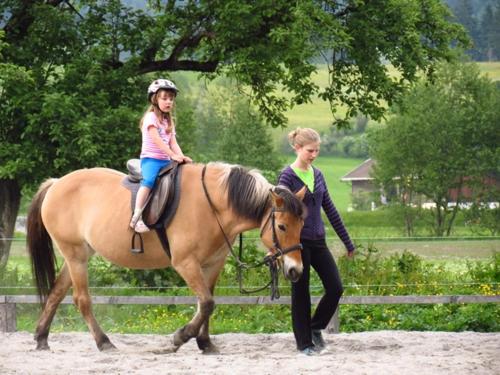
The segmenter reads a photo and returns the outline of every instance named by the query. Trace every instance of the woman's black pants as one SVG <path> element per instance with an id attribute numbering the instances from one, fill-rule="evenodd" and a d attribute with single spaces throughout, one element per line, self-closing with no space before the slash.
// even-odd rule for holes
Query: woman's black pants
<path id="1" fill-rule="evenodd" d="M 334 259 L 326 244 L 325 239 L 319 240 L 302 240 L 303 249 L 302 253 L 303 273 L 300 279 L 296 282 L 292 284 L 292 293 L 291 297 L 292 301 L 292 320 L 293 330 L 298 350 L 302 350 L 312 345 L 311 330 L 325 329 L 334 314 L 343 293 L 343 288 L 338 269 Z M 318 305 L 312 317 L 311 316 L 310 279 L 310 270 L 311 266 L 317 273 L 322 282 L 325 292 Z"/>

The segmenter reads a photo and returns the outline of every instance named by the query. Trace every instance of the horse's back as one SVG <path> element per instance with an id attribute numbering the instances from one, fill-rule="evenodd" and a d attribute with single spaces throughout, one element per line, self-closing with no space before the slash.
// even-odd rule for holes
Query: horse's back
<path id="1" fill-rule="evenodd" d="M 124 174 L 111 169 L 101 168 L 94 168 L 90 169 L 83 169 L 72 172 L 58 179 L 49 189 L 42 206 L 42 218 L 47 229 L 54 239 L 72 242 L 88 240 L 90 232 L 104 223 L 117 223 L 127 229 L 126 223 L 130 218 L 130 194 L 121 184 Z"/>
<path id="2" fill-rule="evenodd" d="M 139 256 L 130 253 L 132 232 L 129 226 L 131 215 L 131 193 L 120 183 L 126 174 L 106 168 L 94 168 L 74 171 L 57 180 L 49 189 L 42 205 L 42 219 L 51 237 L 60 245 L 64 243 L 76 247 L 92 249 L 115 264 L 132 268 L 156 268 L 169 266 L 170 262 L 163 249 L 155 232 L 151 231 L 143 235 L 145 252 Z M 201 259 L 209 259 L 213 256 L 214 248 L 224 247 L 224 241 L 201 185 L 201 173 L 203 166 L 195 163 L 183 166 L 181 185 L 181 195 L 177 211 L 169 226 L 167 233 L 171 247 L 173 260 L 195 255 Z M 219 171 L 213 169 L 207 172 L 207 187 L 215 204 L 219 207 L 225 199 L 218 182 Z M 217 254 L 217 258 L 225 254 Z"/>

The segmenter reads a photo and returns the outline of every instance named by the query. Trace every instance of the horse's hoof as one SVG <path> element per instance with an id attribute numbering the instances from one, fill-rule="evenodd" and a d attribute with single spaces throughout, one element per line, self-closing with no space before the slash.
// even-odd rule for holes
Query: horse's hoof
<path id="1" fill-rule="evenodd" d="M 184 328 L 180 328 L 174 333 L 173 338 L 173 345 L 178 348 L 188 341 L 190 337 L 186 335 Z"/>
<path id="2" fill-rule="evenodd" d="M 47 342 L 48 341 L 41 341 L 37 343 L 36 351 L 37 350 L 50 350 L 50 348 Z"/>
<path id="3" fill-rule="evenodd" d="M 109 341 L 105 341 L 98 345 L 98 349 L 101 351 L 108 351 L 117 350 L 117 348 Z"/>
<path id="4" fill-rule="evenodd" d="M 196 339 L 198 347 L 202 352 L 204 354 L 219 354 L 219 350 L 218 349 L 212 342 L 209 337 L 197 337 Z"/>
<path id="5" fill-rule="evenodd" d="M 219 350 L 214 344 L 210 343 L 209 345 L 205 347 L 202 351 L 202 354 L 207 355 L 220 354 L 220 352 Z"/>

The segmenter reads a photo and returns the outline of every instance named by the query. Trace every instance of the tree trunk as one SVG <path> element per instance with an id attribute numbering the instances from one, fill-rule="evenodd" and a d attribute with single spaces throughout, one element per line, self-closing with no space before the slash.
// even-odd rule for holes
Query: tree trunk
<path id="1" fill-rule="evenodd" d="M 442 200 L 435 200 L 436 207 L 435 226 L 434 231 L 435 229 L 435 235 L 438 237 L 443 237 L 444 231 L 444 225 L 446 213 L 446 208 L 442 208 L 441 201 Z"/>
<path id="2" fill-rule="evenodd" d="M 13 237 L 17 215 L 20 206 L 21 196 L 21 190 L 17 181 L 18 180 L 0 179 L 0 271 L 6 266 L 9 257 L 11 245 L 11 238 Z"/>
<path id="3" fill-rule="evenodd" d="M 460 182 L 457 188 L 457 195 L 455 205 L 452 211 L 452 213 L 451 217 L 448 222 L 446 232 L 448 237 L 449 235 L 450 237 L 452 227 L 457 214 L 459 209 L 459 206 L 462 201 L 463 196 L 462 192 L 462 188 L 464 184 L 464 179 L 465 178 L 461 177 Z M 449 198 L 448 201 L 451 201 L 451 198 Z"/>
<path id="4" fill-rule="evenodd" d="M 412 237 L 414 233 L 414 213 L 412 208 L 413 198 L 413 189 L 409 189 L 408 194 L 408 201 L 406 204 L 405 213 L 406 211 L 406 219 L 405 217 L 406 223 L 407 235 L 408 237 Z"/>

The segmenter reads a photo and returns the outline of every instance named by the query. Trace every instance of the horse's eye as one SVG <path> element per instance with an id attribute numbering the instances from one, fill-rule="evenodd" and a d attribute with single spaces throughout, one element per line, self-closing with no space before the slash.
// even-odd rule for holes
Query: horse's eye
<path id="1" fill-rule="evenodd" d="M 279 224 L 278 227 L 281 231 L 286 231 L 286 229 L 285 225 L 281 224 Z"/>

